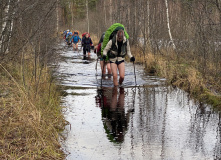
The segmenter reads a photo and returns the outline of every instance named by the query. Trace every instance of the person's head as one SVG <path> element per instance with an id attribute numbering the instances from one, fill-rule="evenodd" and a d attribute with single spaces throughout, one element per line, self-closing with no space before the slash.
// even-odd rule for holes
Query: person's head
<path id="1" fill-rule="evenodd" d="M 124 38 L 124 31 L 123 30 L 119 30 L 117 33 L 117 41 L 122 42 Z"/>
<path id="2" fill-rule="evenodd" d="M 89 36 L 88 32 L 87 34 L 86 32 L 85 37 L 88 38 Z"/>

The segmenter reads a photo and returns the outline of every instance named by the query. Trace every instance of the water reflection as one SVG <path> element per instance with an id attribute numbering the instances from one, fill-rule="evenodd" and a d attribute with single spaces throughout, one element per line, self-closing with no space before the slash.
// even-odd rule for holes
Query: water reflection
<path id="1" fill-rule="evenodd" d="M 144 87 L 135 88 L 131 88 L 134 83 L 133 65 L 127 64 L 125 84 L 126 88 L 109 88 L 106 86 L 112 86 L 112 81 L 105 76 L 102 80 L 101 75 L 97 77 L 95 67 L 96 63 L 96 58 L 82 60 L 83 57 L 71 52 L 64 53 L 66 61 L 60 64 L 59 73 L 62 75 L 63 81 L 62 85 L 66 86 L 67 97 L 63 97 L 64 105 L 68 107 L 65 113 L 66 119 L 71 125 L 66 127 L 69 133 L 64 143 L 65 149 L 71 153 L 66 159 L 106 159 L 151 159 L 155 160 L 164 159 L 176 159 L 217 160 L 221 158 L 221 113 L 213 110 L 210 106 L 199 104 L 192 100 L 187 93 L 179 89 L 166 86 L 156 77 L 149 77 L 143 73 L 142 69 L 137 70 L 137 83 Z M 96 88 L 101 86 L 101 80 L 103 86 L 102 90 Z M 97 73 L 102 73 L 99 69 Z"/>
<path id="2" fill-rule="evenodd" d="M 216 134 L 217 141 L 215 145 L 214 153 L 216 153 L 214 155 L 215 159 L 219 159 L 220 158 L 221 160 L 221 111 L 219 114 L 219 121 L 217 129 L 217 136 Z"/>
<path id="3" fill-rule="evenodd" d="M 98 89 L 97 91 L 98 95 L 96 97 L 96 102 L 97 106 L 101 108 L 102 119 L 104 128 L 108 138 L 111 142 L 117 143 L 121 143 L 124 141 L 124 137 L 128 128 L 129 119 L 130 115 L 134 110 L 133 109 L 125 111 L 125 92 L 124 88 L 120 88 L 116 87 L 112 88 L 108 87 L 103 87 L 102 89 Z"/>

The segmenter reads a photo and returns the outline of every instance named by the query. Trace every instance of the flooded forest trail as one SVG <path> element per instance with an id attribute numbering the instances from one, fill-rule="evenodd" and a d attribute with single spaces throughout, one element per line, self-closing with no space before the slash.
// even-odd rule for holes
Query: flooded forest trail
<path id="1" fill-rule="evenodd" d="M 114 89 L 112 82 L 112 77 L 106 76 L 102 83 L 101 89 L 101 72 L 99 62 L 97 72 L 95 69 L 97 56 L 92 52 L 90 57 L 83 60 L 82 51 L 78 52 L 74 52 L 72 48 L 67 48 L 62 42 L 61 46 L 65 48 L 61 54 L 62 59 L 56 72 L 61 79 L 61 84 L 64 89 L 64 95 L 62 100 L 65 107 L 64 112 L 66 120 L 70 123 L 66 127 L 64 133 L 65 139 L 62 145 L 64 150 L 68 154 L 67 159 L 70 160 L 76 159 L 83 160 L 96 160 L 100 159 L 111 160 L 118 160 L 132 159 L 136 160 L 145 159 L 151 159 L 155 160 L 162 159 L 172 160 L 177 159 L 182 160 L 193 159 L 200 160 L 221 159 L 221 113 L 212 109 L 209 105 L 195 103 L 187 93 L 177 88 L 174 88 L 165 84 L 165 79 L 163 79 L 146 74 L 142 66 L 136 65 L 136 80 L 139 87 L 135 87 L 134 67 L 132 63 L 126 62 L 125 80 L 122 88 Z"/>

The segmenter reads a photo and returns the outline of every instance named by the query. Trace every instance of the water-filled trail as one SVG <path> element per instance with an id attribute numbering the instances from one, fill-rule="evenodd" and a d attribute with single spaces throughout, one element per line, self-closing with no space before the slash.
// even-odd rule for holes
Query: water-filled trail
<path id="1" fill-rule="evenodd" d="M 188 160 L 193 159 L 200 160 L 221 159 L 221 128 L 220 121 L 221 113 L 213 110 L 208 106 L 203 104 L 198 104 L 189 98 L 188 94 L 180 89 L 165 85 L 165 80 L 157 77 L 147 75 L 144 71 L 142 66 L 136 65 L 136 73 L 137 83 L 139 87 L 135 87 L 134 70 L 132 63 L 126 62 L 125 80 L 122 88 L 113 88 L 112 77 L 106 76 L 102 82 L 103 86 L 101 89 L 101 75 L 100 66 L 98 63 L 98 71 L 95 70 L 96 60 L 96 55 L 92 52 L 90 58 L 83 60 L 82 51 L 78 52 L 74 52 L 71 48 L 65 48 L 62 54 L 62 60 L 59 64 L 57 72 L 62 79 L 61 84 L 67 93 L 63 98 L 64 106 L 66 106 L 66 110 L 64 110 L 65 118 L 71 124 L 66 126 L 64 134 L 67 137 L 63 143 L 63 148 L 68 153 L 67 160 L 77 159 L 84 160 L 112 160 L 121 159 L 119 160 L 131 159 L 138 160 L 143 159 L 147 160 L 151 159 L 156 160 L 160 159 L 171 160 L 177 159 L 182 160 Z"/>

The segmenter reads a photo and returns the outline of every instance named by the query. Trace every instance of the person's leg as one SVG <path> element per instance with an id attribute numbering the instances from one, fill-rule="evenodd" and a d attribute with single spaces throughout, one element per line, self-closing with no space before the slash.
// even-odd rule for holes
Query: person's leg
<path id="1" fill-rule="evenodd" d="M 83 47 L 83 55 L 86 56 L 86 47 Z"/>
<path id="2" fill-rule="evenodd" d="M 125 72 L 125 63 L 123 62 L 118 65 L 119 75 L 120 76 L 119 81 L 120 86 L 124 80 Z"/>
<path id="3" fill-rule="evenodd" d="M 118 86 L 118 82 L 117 69 L 117 67 L 118 69 L 117 64 L 113 63 L 109 64 L 111 65 L 111 68 L 113 76 L 113 80 L 114 86 Z"/>
<path id="4" fill-rule="evenodd" d="M 104 62 L 104 69 L 103 67 L 104 71 L 103 69 L 104 74 L 106 74 L 107 64 L 110 62 Z"/>
<path id="5" fill-rule="evenodd" d="M 105 74 L 104 63 L 104 61 L 102 60 L 100 60 L 101 71 L 102 75 Z"/>
<path id="6" fill-rule="evenodd" d="M 75 50 L 75 43 L 73 43 L 73 50 Z"/>
<path id="7" fill-rule="evenodd" d="M 124 88 L 120 88 L 120 92 L 118 100 L 118 104 L 120 105 L 118 105 L 120 109 L 124 109 L 124 103 L 125 97 Z"/>
<path id="8" fill-rule="evenodd" d="M 78 52 L 78 43 L 76 43 L 76 49 Z"/>
<path id="9" fill-rule="evenodd" d="M 108 62 L 107 62 L 107 66 L 108 74 L 109 74 L 113 73 L 111 71 L 110 63 Z"/>
<path id="10" fill-rule="evenodd" d="M 118 88 L 119 87 L 115 86 L 112 91 L 111 105 L 110 106 L 111 111 L 116 111 L 118 99 L 117 101 L 118 89 Z"/>
<path id="11" fill-rule="evenodd" d="M 90 44 L 88 47 L 88 56 L 90 56 Z"/>

